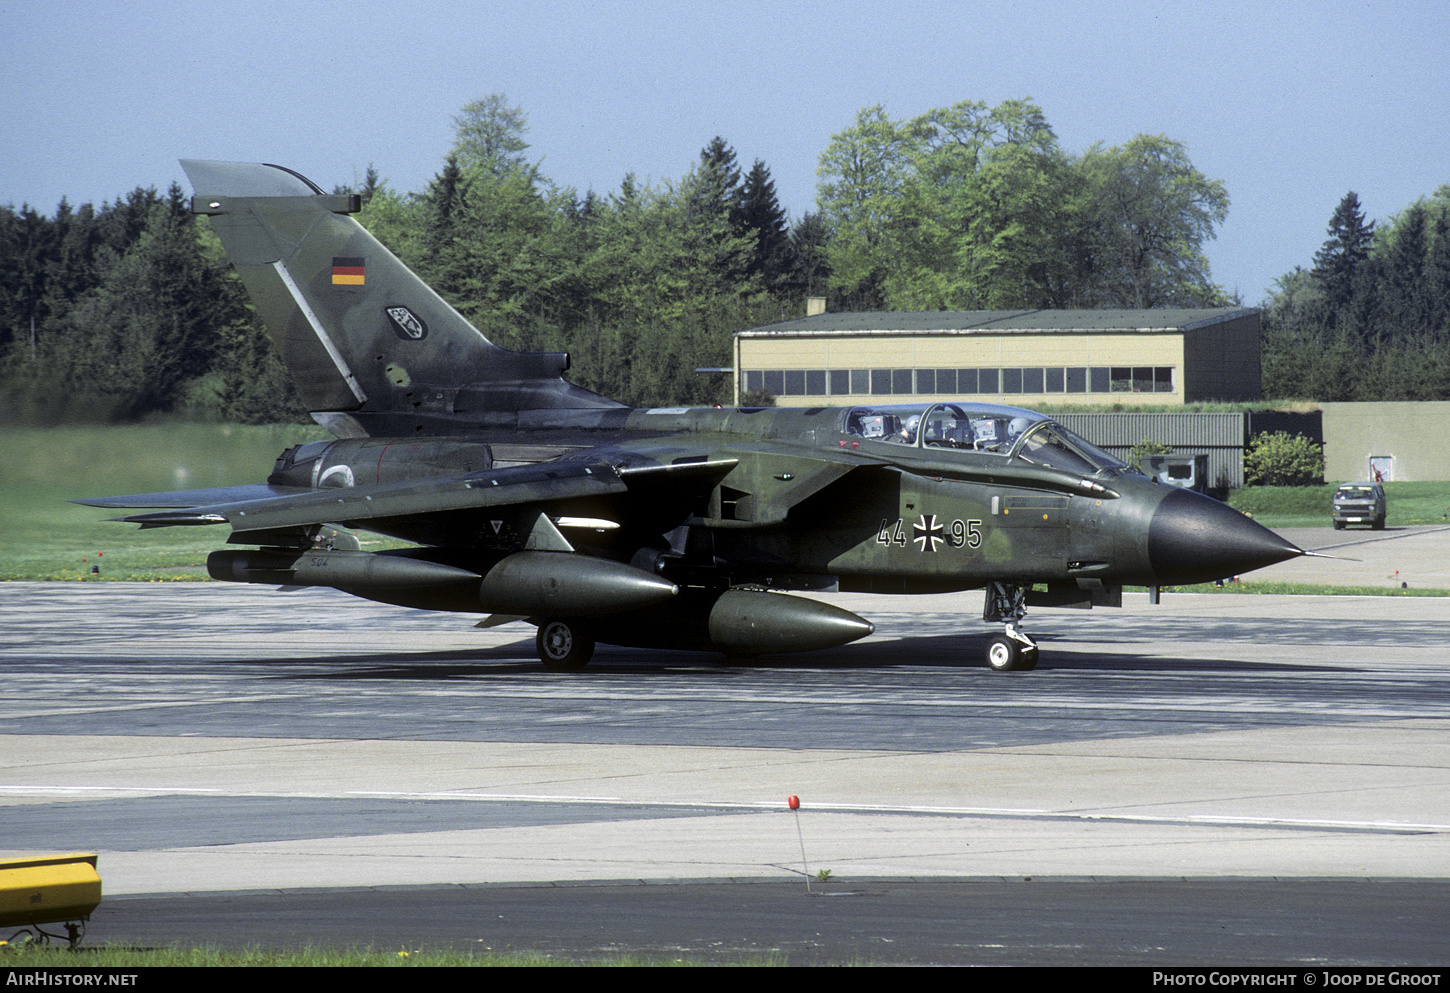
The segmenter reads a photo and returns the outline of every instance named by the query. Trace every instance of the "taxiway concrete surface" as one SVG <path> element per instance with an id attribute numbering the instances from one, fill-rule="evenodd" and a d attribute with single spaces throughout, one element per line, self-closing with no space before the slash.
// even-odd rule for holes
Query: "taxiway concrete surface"
<path id="1" fill-rule="evenodd" d="M 1033 611 L 1027 628 L 1042 638 L 1043 662 L 1034 674 L 993 675 L 982 667 L 981 593 L 909 599 L 841 595 L 829 598 L 877 622 L 872 638 L 831 652 L 740 667 L 709 656 L 603 648 L 584 674 L 544 674 L 533 660 L 532 628 L 473 629 L 465 617 L 396 610 L 322 590 L 288 594 L 248 586 L 107 584 L 0 584 L 0 657 L 8 687 L 0 702 L 0 850 L 15 856 L 70 850 L 98 851 L 107 895 L 606 880 L 796 879 L 828 868 L 834 880 L 1059 877 L 1419 879 L 1450 876 L 1450 598 L 1174 595 L 1156 607 L 1130 594 L 1122 611 Z M 1430 529 L 1364 545 L 1375 561 L 1302 560 L 1337 585 L 1401 562 L 1417 584 L 1443 575 L 1450 530 Z"/>
<path id="2" fill-rule="evenodd" d="M 1383 588 L 1450 589 L 1450 526 L 1416 526 L 1391 528 L 1381 531 L 1355 527 L 1338 531 L 1328 528 L 1285 529 L 1278 532 L 1302 548 L 1316 550 L 1333 557 L 1301 557 L 1253 573 L 1247 578 L 1253 581 L 1285 581 L 1330 586 L 1363 586 Z"/>

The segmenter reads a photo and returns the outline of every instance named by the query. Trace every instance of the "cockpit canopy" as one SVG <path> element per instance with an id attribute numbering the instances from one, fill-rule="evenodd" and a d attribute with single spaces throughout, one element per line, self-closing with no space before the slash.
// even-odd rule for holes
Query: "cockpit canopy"
<path id="1" fill-rule="evenodd" d="M 845 413 L 842 430 L 846 436 L 923 448 L 992 454 L 1088 475 L 1132 471 L 1125 463 L 1043 415 L 1033 411 L 1001 405 L 945 402 L 928 405 L 887 405 L 851 408 Z"/>

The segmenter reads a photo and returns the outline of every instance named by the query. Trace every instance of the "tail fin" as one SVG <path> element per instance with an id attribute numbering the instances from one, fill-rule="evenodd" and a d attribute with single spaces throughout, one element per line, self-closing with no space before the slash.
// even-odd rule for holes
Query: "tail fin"
<path id="1" fill-rule="evenodd" d="M 291 372 L 304 402 L 327 424 L 327 412 L 347 412 L 368 434 L 391 425 L 399 414 L 430 421 L 435 430 L 496 413 L 533 409 L 617 407 L 617 403 L 564 382 L 568 354 L 514 352 L 494 345 L 348 215 L 361 207 L 356 195 L 329 195 L 300 175 L 277 165 L 181 160 L 195 192 L 192 211 L 208 216 Z"/>

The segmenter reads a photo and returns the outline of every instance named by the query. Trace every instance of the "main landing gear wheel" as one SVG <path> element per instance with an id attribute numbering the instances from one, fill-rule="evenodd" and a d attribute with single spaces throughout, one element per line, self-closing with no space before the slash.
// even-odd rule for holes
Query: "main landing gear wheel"
<path id="1" fill-rule="evenodd" d="M 595 646 L 595 640 L 588 630 L 577 621 L 556 619 L 540 622 L 536 638 L 537 653 L 545 668 L 552 671 L 576 671 L 584 668 L 591 659 Z"/>
<path id="2" fill-rule="evenodd" d="M 1027 646 L 1006 635 L 992 638 L 987 651 L 987 661 L 990 668 L 995 672 L 1029 671 L 1034 669 L 1038 660 L 1039 652 L 1036 646 Z"/>

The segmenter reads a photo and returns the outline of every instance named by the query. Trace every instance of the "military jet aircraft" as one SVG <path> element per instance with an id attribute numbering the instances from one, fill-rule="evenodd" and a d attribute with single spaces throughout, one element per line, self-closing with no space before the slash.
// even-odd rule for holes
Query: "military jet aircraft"
<path id="1" fill-rule="evenodd" d="M 631 409 L 566 382 L 567 354 L 512 352 L 494 345 L 352 219 L 358 197 L 327 193 L 290 169 L 271 165 L 187 160 L 182 163 L 195 191 L 191 209 L 209 218 L 315 417 L 337 437 L 285 450 L 265 484 L 79 501 L 95 506 L 150 511 L 118 518 L 144 527 L 230 525 L 229 543 L 252 548 L 216 551 L 207 560 L 211 577 L 226 581 L 334 588 L 381 603 L 488 615 L 481 624 L 524 619 L 537 626 L 537 654 L 548 669 L 577 669 L 588 663 L 596 644 L 712 650 L 747 656 L 847 644 L 872 632 L 868 621 L 830 604 L 781 591 L 862 591 L 892 595 L 985 589 L 984 619 L 1004 624 L 986 648 L 987 665 L 1000 671 L 1032 669 L 1039 649 L 1021 627 L 1026 606 L 1120 605 L 1122 585 L 1199 584 L 1306 554 L 1235 510 L 1194 492 L 1160 485 L 1038 412 L 972 401 L 809 408 Z M 369 554 L 344 527 L 407 539 L 414 547 Z"/>

